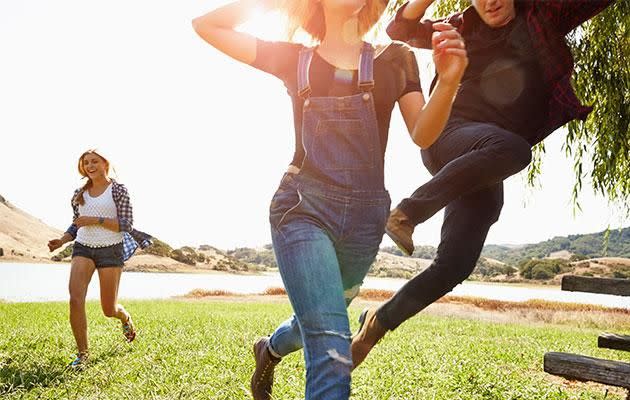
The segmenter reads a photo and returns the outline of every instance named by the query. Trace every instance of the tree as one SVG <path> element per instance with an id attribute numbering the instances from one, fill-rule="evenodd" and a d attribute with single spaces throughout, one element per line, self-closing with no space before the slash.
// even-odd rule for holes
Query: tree
<path id="1" fill-rule="evenodd" d="M 579 195 L 583 187 L 583 181 L 590 176 L 593 189 L 621 207 L 626 213 L 630 214 L 630 67 L 630 0 L 616 0 L 613 4 L 597 16 L 573 31 L 567 38 L 576 60 L 573 81 L 577 96 L 583 103 L 593 105 L 594 109 L 586 121 L 573 121 L 568 124 L 568 132 L 564 146 L 567 155 L 573 158 L 575 180 L 572 197 L 574 203 L 579 209 Z M 468 7 L 471 2 L 464 0 L 437 0 L 434 9 L 434 16 L 445 16 Z M 529 183 L 533 184 L 541 169 L 545 144 L 541 143 L 534 148 L 534 156 L 528 172 Z M 405 1 L 397 0 L 392 3 L 394 10 Z"/>

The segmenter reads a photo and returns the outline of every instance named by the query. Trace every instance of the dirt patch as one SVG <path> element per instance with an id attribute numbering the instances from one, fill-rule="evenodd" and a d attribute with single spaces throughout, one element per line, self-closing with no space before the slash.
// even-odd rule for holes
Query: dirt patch
<path id="1" fill-rule="evenodd" d="M 501 323 L 551 324 L 576 326 L 581 328 L 616 329 L 630 330 L 630 310 L 622 308 L 608 308 L 599 306 L 532 300 L 524 302 L 512 302 L 482 299 L 473 297 L 445 296 L 437 302 L 426 308 L 423 312 L 433 315 Z M 225 291 L 213 291 L 195 290 L 184 296 L 177 298 L 186 301 L 268 302 L 289 302 L 284 288 L 270 288 L 261 294 L 253 295 L 242 295 Z M 352 304 L 360 307 L 375 307 L 392 296 L 393 292 L 381 290 L 363 290 Z"/>

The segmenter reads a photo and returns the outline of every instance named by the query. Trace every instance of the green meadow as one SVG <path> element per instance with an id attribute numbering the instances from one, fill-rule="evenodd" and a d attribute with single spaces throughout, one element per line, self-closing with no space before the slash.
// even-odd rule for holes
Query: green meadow
<path id="1" fill-rule="evenodd" d="M 138 328 L 138 338 L 131 345 L 124 343 L 119 324 L 102 316 L 98 302 L 88 302 L 88 311 L 91 358 L 87 368 L 80 372 L 66 370 L 74 349 L 65 303 L 0 303 L 0 399 L 249 399 L 249 381 L 254 365 L 251 348 L 256 338 L 270 333 L 276 325 L 291 314 L 289 303 L 267 302 L 189 301 L 172 300 L 168 301 L 124 301 Z M 630 361 L 630 354 L 595 348 L 596 337 L 600 330 L 566 325 L 499 323 L 421 314 L 409 321 L 384 339 L 366 361 L 353 374 L 353 399 L 373 400 L 378 399 L 520 399 L 524 400 L 547 399 L 625 399 L 625 391 L 594 384 L 571 382 L 544 373 L 542 369 L 543 354 L 547 351 L 564 351 L 611 359 Z M 275 399 L 303 399 L 304 367 L 302 352 L 285 357 L 276 370 Z M 357 328 L 358 305 L 350 308 L 353 329 Z"/>

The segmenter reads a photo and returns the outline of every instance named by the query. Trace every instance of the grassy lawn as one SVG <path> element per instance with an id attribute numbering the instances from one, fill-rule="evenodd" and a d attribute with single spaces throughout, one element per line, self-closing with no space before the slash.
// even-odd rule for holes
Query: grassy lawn
<path id="1" fill-rule="evenodd" d="M 74 349 L 67 313 L 67 305 L 62 303 L 17 304 L 0 303 L 0 399 L 249 399 L 249 379 L 254 366 L 250 348 L 256 338 L 269 332 L 290 314 L 289 304 L 209 301 L 131 301 L 123 303 L 133 315 L 140 334 L 132 345 L 124 344 L 119 324 L 102 316 L 99 304 L 91 301 L 88 306 L 91 362 L 84 372 L 65 371 Z M 353 375 L 353 399 L 524 399 L 624 399 L 624 392 L 592 384 L 570 383 L 542 372 L 542 356 L 547 351 L 565 351 L 630 362 L 630 354 L 597 349 L 595 342 L 599 330 L 550 325 L 501 324 L 420 314 L 386 337 L 364 364 Z M 303 399 L 304 373 L 302 353 L 298 352 L 284 359 L 278 366 L 274 391 L 276 399 Z M 354 330 L 360 308 L 354 307 L 350 309 Z"/>

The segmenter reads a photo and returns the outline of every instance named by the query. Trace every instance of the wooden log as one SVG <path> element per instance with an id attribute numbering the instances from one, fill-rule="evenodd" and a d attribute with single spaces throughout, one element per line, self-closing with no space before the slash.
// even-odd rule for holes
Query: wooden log
<path id="1" fill-rule="evenodd" d="M 609 333 L 602 333 L 598 338 L 598 347 L 619 350 L 630 351 L 630 336 L 621 335 Z"/>
<path id="2" fill-rule="evenodd" d="M 544 371 L 551 374 L 571 379 L 582 381 L 591 381 L 630 389 L 630 364 L 622 362 L 594 358 L 580 355 L 565 353 L 552 352 L 544 354 Z"/>
<path id="3" fill-rule="evenodd" d="M 630 279 L 602 278 L 577 276 L 573 275 L 566 275 L 562 277 L 561 288 L 566 291 L 575 291 L 625 296 L 630 296 Z"/>

